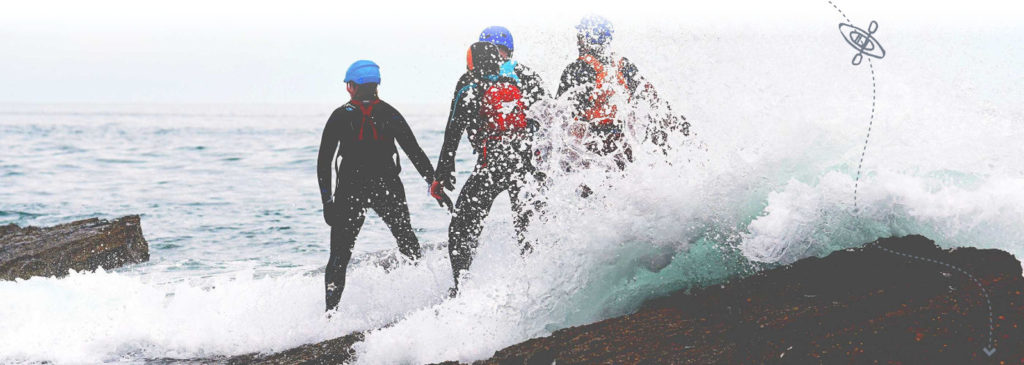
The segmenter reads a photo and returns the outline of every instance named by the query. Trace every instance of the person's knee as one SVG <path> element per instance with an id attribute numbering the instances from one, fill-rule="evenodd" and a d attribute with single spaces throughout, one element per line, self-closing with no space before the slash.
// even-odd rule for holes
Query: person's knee
<path id="1" fill-rule="evenodd" d="M 347 268 L 347 266 L 351 259 L 352 254 L 350 250 L 334 250 L 332 249 L 326 268 L 327 271 L 334 272 L 339 272 L 343 275 Z"/>
<path id="2" fill-rule="evenodd" d="M 356 238 L 354 234 L 346 234 L 340 237 L 332 237 L 330 247 L 330 252 L 331 256 L 346 256 L 350 255 L 355 242 Z"/>

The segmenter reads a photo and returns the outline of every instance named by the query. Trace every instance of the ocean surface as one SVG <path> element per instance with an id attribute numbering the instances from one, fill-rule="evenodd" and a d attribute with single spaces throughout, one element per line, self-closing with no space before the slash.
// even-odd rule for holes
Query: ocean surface
<path id="1" fill-rule="evenodd" d="M 446 299 L 451 274 L 445 247 L 449 217 L 427 194 L 427 187 L 404 156 L 402 174 L 417 235 L 427 251 L 419 265 L 380 265 L 397 251 L 391 234 L 377 217 L 370 213 L 358 240 L 339 312 L 328 320 L 323 313 L 323 269 L 328 257 L 328 228 L 322 221 L 315 168 L 320 132 L 334 105 L 265 104 L 229 105 L 203 104 L 0 104 L 0 224 L 45 226 L 86 218 L 140 214 L 151 252 L 151 262 L 119 269 L 0 283 L 0 363 L 49 361 L 55 363 L 137 362 L 155 358 L 190 358 L 274 351 L 393 324 L 371 332 L 356 348 L 360 363 L 415 363 L 486 358 L 500 348 L 562 328 L 627 313 L 649 298 L 687 287 L 706 285 L 893 235 L 924 234 L 945 247 L 967 246 L 1002 249 L 1024 257 L 1024 115 L 1021 47 L 1004 47 L 1024 40 L 1020 30 L 967 33 L 886 27 L 888 57 L 858 66 L 850 65 L 851 50 L 836 33 L 833 19 L 826 17 L 820 31 L 735 32 L 729 36 L 658 29 L 645 34 L 683 34 L 661 48 L 648 36 L 622 42 L 620 52 L 631 56 L 676 112 L 694 123 L 691 137 L 674 136 L 670 153 L 638 147 L 637 162 L 622 172 L 596 168 L 557 176 L 542 193 L 548 212 L 530 228 L 537 250 L 522 258 L 515 243 L 508 200 L 502 196 L 492 208 L 471 273 L 460 298 Z M 440 148 L 447 103 L 395 103 L 434 162 Z M 552 88 L 570 55 L 531 62 Z M 559 145 L 559 102 L 542 107 L 549 141 Z M 474 157 L 464 140 L 458 155 L 459 184 L 465 181 Z M 597 192 L 589 200 L 577 197 L 580 183 Z M 566 46 L 538 44 L 540 50 Z"/>

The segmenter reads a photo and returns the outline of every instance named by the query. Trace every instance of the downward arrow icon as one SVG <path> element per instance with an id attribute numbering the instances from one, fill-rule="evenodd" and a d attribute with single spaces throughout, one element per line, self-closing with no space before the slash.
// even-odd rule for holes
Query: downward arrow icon
<path id="1" fill-rule="evenodd" d="M 996 352 L 996 349 L 994 348 L 986 347 L 982 349 L 985 354 L 990 357 Z"/>

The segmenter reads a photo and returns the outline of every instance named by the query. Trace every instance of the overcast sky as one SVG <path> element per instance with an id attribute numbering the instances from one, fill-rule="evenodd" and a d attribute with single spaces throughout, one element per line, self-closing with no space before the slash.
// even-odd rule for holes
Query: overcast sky
<path id="1" fill-rule="evenodd" d="M 324 2 L 198 1 L 189 0 L 158 3 L 138 1 L 5 1 L 0 16 L 0 102 L 174 103 L 331 102 L 346 98 L 341 82 L 346 66 L 356 59 L 372 58 L 382 65 L 383 91 L 391 99 L 428 102 L 447 101 L 458 76 L 464 69 L 465 49 L 486 25 L 507 25 L 516 37 L 518 59 L 540 66 L 550 84 L 560 66 L 575 58 L 573 26 L 583 14 L 599 13 L 613 20 L 621 31 L 632 32 L 634 37 L 646 34 L 668 37 L 692 31 L 757 30 L 759 25 L 796 26 L 834 11 L 826 0 L 776 1 L 744 1 L 722 0 L 666 5 L 667 1 L 507 1 L 499 8 L 478 8 L 480 1 L 410 1 Z M 873 19 L 916 24 L 923 29 L 1007 28 L 1019 32 L 1024 19 L 1019 2 L 974 1 L 938 4 L 928 1 L 892 3 L 886 0 L 855 1 L 833 0 L 857 22 L 866 23 Z"/>

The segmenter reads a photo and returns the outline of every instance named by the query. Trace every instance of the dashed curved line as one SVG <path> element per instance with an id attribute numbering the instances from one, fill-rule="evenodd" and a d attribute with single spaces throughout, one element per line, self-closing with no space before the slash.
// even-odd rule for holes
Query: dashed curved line
<path id="1" fill-rule="evenodd" d="M 995 349 L 996 340 L 994 336 L 994 323 L 992 305 L 988 292 L 979 280 L 973 275 L 960 267 L 936 260 L 903 253 L 892 250 L 879 246 L 879 248 L 886 252 L 907 258 L 942 265 L 960 272 L 966 276 L 978 286 L 986 301 L 989 319 L 989 325 L 988 348 Z M 854 210 L 857 211 L 858 205 L 858 196 L 859 182 L 862 172 L 863 162 L 871 135 L 876 108 L 877 94 L 877 83 L 872 61 L 868 58 L 869 69 L 871 74 L 872 84 L 872 97 L 871 110 L 868 127 L 863 149 L 858 164 L 854 189 Z M 845 19 L 847 23 L 852 23 L 843 11 L 831 0 L 826 1 Z"/>
<path id="2" fill-rule="evenodd" d="M 945 266 L 958 271 L 966 276 L 979 287 L 980 290 L 986 301 L 989 319 L 988 330 L 989 328 L 988 345 L 991 348 L 995 348 L 994 327 L 993 312 L 990 298 L 988 292 L 978 279 L 973 275 L 960 267 L 947 263 L 933 259 L 916 256 L 899 252 L 883 247 L 879 246 L 880 249 L 886 252 L 908 258 L 921 261 L 929 262 Z"/>
<path id="3" fill-rule="evenodd" d="M 837 12 L 849 23 L 850 23 L 850 20 L 840 8 L 834 3 L 830 0 L 828 0 L 828 3 L 834 7 Z"/>
<path id="4" fill-rule="evenodd" d="M 871 134 L 876 107 L 877 93 L 877 84 L 873 64 L 870 58 L 867 58 L 871 75 L 872 83 L 872 97 L 871 110 L 867 132 L 863 149 L 859 160 L 855 179 L 854 194 L 854 211 L 856 212 L 859 207 L 859 183 L 862 173 L 863 164 Z M 826 0 L 840 15 L 847 23 L 852 23 L 848 16 L 831 0 Z"/>
<path id="5" fill-rule="evenodd" d="M 868 57 L 869 70 L 870 68 L 872 83 L 872 93 L 871 110 L 867 132 L 864 144 L 858 165 L 855 182 L 854 193 L 854 209 L 858 209 L 858 199 L 859 181 L 861 177 L 864 158 L 865 157 L 872 130 L 876 107 L 877 93 L 876 79 L 872 61 Z"/>

